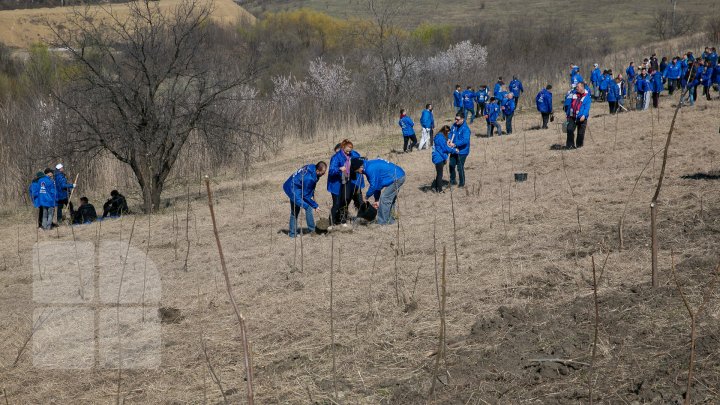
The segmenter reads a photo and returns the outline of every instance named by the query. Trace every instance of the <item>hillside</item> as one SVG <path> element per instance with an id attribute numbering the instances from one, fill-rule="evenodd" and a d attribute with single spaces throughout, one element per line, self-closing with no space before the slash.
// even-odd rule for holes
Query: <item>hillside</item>
<path id="1" fill-rule="evenodd" d="M 701 101 L 680 113 L 658 209 L 660 289 L 650 289 L 649 206 L 662 161 L 650 157 L 662 147 L 675 103 L 663 96 L 661 110 L 608 116 L 605 104 L 594 104 L 585 148 L 575 151 L 553 150 L 552 145 L 564 142 L 557 120 L 551 130 L 532 130 L 539 123 L 536 114 L 522 114 L 515 119 L 515 135 L 489 138 L 473 136 L 467 167 L 468 188 L 438 195 L 426 192 L 434 173 L 429 151 L 395 154 L 402 143 L 397 126 L 352 128 L 313 142 L 289 140 L 282 151 L 257 165 L 244 182 L 233 173 L 213 181 L 220 234 L 236 298 L 247 319 L 253 355 L 257 403 L 337 403 L 333 398 L 332 353 L 336 355 L 338 402 L 351 404 L 588 403 L 587 380 L 592 378 L 596 403 L 677 403 L 683 396 L 689 353 L 689 320 L 670 273 L 672 259 L 692 305 L 696 307 L 718 261 L 720 210 L 717 185 L 720 101 Z M 4 370 L 0 388 L 9 403 L 114 403 L 118 382 L 124 403 L 222 403 L 224 394 L 230 404 L 244 401 L 242 350 L 233 312 L 224 289 L 205 193 L 198 173 L 187 196 L 183 186 L 167 192 L 169 208 L 151 217 L 137 216 L 37 234 L 34 211 L 26 210 L 0 224 L 2 266 L 0 274 L 0 367 Z M 71 260 L 74 240 L 82 245 L 121 240 L 148 254 L 160 277 L 163 292 L 158 304 L 142 305 L 148 320 L 156 318 L 156 306 L 163 307 L 159 368 L 117 371 L 105 352 L 94 370 L 34 367 L 33 351 L 45 350 L 41 340 L 21 348 L 33 331 L 34 283 L 41 282 L 33 268 L 35 241 L 60 244 L 64 253 L 45 263 L 45 277 L 61 272 L 93 274 L 93 262 Z M 332 145 L 343 137 L 351 138 L 362 155 L 391 159 L 409 173 L 400 195 L 400 226 L 396 227 L 359 226 L 352 232 L 290 240 L 285 234 L 289 206 L 280 186 L 300 165 L 329 158 Z M 716 289 L 699 321 L 693 399 L 701 404 L 720 401 L 720 289 Z M 443 250 L 447 251 L 447 354 L 435 396 L 428 398 L 439 330 L 437 273 Z M 593 343 L 592 255 L 598 271 L 599 332 L 594 369 L 590 368 Z M 627 203 L 624 250 L 618 250 L 617 225 Z M 327 214 L 330 201 L 322 178 L 316 196 Z M 335 346 L 330 345 L 330 294 L 334 298 Z M 529 172 L 528 182 L 514 183 L 513 172 Z M 682 177 L 699 173 L 710 174 L 708 181 Z M 131 261 L 127 271 L 141 271 L 143 262 Z M 74 336 L 65 324 L 54 332 Z M 484 125 L 474 123 L 473 133 L 484 133 Z M 125 250 L 117 248 L 108 252 L 121 258 Z"/>
<path id="2" fill-rule="evenodd" d="M 398 24 L 408 27 L 414 27 L 421 23 L 436 24 L 467 25 L 485 21 L 505 21 L 509 24 L 526 25 L 530 20 L 535 25 L 544 23 L 555 24 L 575 22 L 580 29 L 596 36 L 601 41 L 609 38 L 617 45 L 635 46 L 656 39 L 651 36 L 649 31 L 656 13 L 669 5 L 668 1 L 646 0 L 628 1 L 614 0 L 600 3 L 590 0 L 571 1 L 567 0 L 545 0 L 537 1 L 515 0 L 407 0 L 396 20 Z M 340 18 L 359 17 L 369 17 L 366 0 L 244 0 L 240 2 L 250 11 L 258 15 L 264 12 L 309 7 Z M 708 17 L 707 12 L 713 10 L 717 4 L 715 0 L 686 0 L 678 3 L 678 11 L 687 13 L 700 17 Z"/>
<path id="3" fill-rule="evenodd" d="M 57 7 L 55 8 L 46 8 L 15 10 L 6 10 L 0 11 L 0 41 L 8 46 L 19 48 L 26 48 L 35 43 L 47 43 L 54 39 L 52 32 L 46 25 L 48 21 L 53 25 L 62 25 L 73 10 L 69 7 Z M 222 24 L 235 24 L 246 21 L 254 21 L 255 17 L 231 0 L 214 0 L 214 9 L 212 15 L 213 20 Z M 88 6 L 91 12 L 100 11 L 100 7 L 110 7 L 121 17 L 128 7 L 124 4 L 114 4 L 99 6 Z M 182 0 L 161 0 L 156 3 L 165 11 L 169 11 L 176 7 Z M 96 14 L 102 18 L 108 18 L 101 12 Z"/>

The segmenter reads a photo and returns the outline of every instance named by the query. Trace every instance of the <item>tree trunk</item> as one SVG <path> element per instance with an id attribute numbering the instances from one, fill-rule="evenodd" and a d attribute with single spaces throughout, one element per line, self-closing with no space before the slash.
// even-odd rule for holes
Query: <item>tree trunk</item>
<path id="1" fill-rule="evenodd" d="M 163 173 L 156 173 L 156 171 L 160 171 L 162 166 L 158 167 L 153 167 L 152 163 L 148 160 L 143 159 L 140 163 L 136 160 L 129 163 L 136 177 L 142 193 L 143 201 L 143 211 L 148 214 L 159 210 L 161 205 L 161 196 L 164 186 L 164 177 Z"/>

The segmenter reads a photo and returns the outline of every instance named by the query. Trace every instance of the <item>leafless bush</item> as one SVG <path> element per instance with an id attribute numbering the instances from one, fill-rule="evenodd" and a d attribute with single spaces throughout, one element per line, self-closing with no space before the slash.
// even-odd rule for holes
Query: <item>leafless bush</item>
<path id="1" fill-rule="evenodd" d="M 696 16 L 682 12 L 666 11 L 660 11 L 654 15 L 650 33 L 661 39 L 668 39 L 692 33 L 698 25 L 698 20 Z"/>

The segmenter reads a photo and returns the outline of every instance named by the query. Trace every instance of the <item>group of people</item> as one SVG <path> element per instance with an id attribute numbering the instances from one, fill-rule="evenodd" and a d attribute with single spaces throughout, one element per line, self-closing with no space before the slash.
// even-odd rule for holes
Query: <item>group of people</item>
<path id="1" fill-rule="evenodd" d="M 377 211 L 377 223 L 382 226 L 395 223 L 393 215 L 398 193 L 405 181 L 405 172 L 400 166 L 383 159 L 365 159 L 355 150 L 352 142 L 346 139 L 335 146 L 329 165 L 324 161 L 306 165 L 294 172 L 283 184 L 283 189 L 290 201 L 289 237 L 295 237 L 301 232 L 298 226 L 298 214 L 304 209 L 309 234 L 315 232 L 315 213 L 319 213 L 320 207 L 315 198 L 315 190 L 320 178 L 327 174 L 327 190 L 331 194 L 333 203 L 329 218 L 331 224 L 328 230 L 332 230 L 336 227 L 346 228 L 351 218 L 348 212 L 351 201 L 359 211 L 365 206 L 370 206 Z M 367 179 L 367 191 L 363 191 Z M 372 198 L 373 202 L 368 201 Z"/>
<path id="2" fill-rule="evenodd" d="M 28 192 L 34 207 L 38 209 L 38 227 L 47 230 L 59 226 L 63 219 L 63 207 L 68 206 L 70 210 L 71 224 L 84 224 L 94 222 L 98 217 L 95 207 L 90 203 L 88 197 L 80 197 L 80 204 L 76 211 L 70 200 L 71 190 L 77 188 L 77 183 L 68 183 L 63 164 L 59 163 L 55 166 L 55 170 L 49 168 L 37 172 L 29 187 Z M 112 190 L 110 199 L 106 201 L 103 207 L 103 218 L 114 217 L 129 213 L 129 211 L 125 197 L 116 190 Z"/>

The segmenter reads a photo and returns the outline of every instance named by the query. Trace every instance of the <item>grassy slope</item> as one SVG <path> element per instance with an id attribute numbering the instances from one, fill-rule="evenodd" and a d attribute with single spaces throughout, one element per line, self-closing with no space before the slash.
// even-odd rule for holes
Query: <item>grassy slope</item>
<path id="1" fill-rule="evenodd" d="M 37 9 L 0 11 L 0 42 L 12 47 L 25 48 L 36 42 L 42 42 L 46 43 L 54 38 L 52 32 L 46 25 L 47 20 L 53 24 L 62 24 L 74 8 L 57 8 L 41 8 Z M 226 24 L 234 24 L 245 19 L 254 20 L 253 16 L 231 0 L 214 0 L 213 20 Z M 127 6 L 120 4 L 115 4 L 111 6 L 89 6 L 90 12 L 98 12 L 99 18 L 106 18 L 100 7 L 109 7 L 121 17 L 127 10 Z M 181 0 L 163 0 L 158 2 L 160 8 L 166 11 L 172 10 L 179 4 Z"/>
<path id="2" fill-rule="evenodd" d="M 344 403 L 425 404 L 437 340 L 438 321 L 432 234 L 437 215 L 437 246 L 448 248 L 448 364 L 452 378 L 433 403 L 519 403 L 534 397 L 537 403 L 585 403 L 585 371 L 530 369 L 528 358 L 567 356 L 583 363 L 589 362 L 590 253 L 600 262 L 611 248 L 601 290 L 601 323 L 596 392 L 603 402 L 649 402 L 662 393 L 664 403 L 680 395 L 687 358 L 687 320 L 680 300 L 666 291 L 656 300 L 622 299 L 649 282 L 648 207 L 661 162 L 650 163 L 631 198 L 630 191 L 653 149 L 659 149 L 672 112 L 669 98 L 663 97 L 659 124 L 647 111 L 608 117 L 603 103 L 594 105 L 585 149 L 572 152 L 551 151 L 549 145 L 564 142 L 558 127 L 545 131 L 526 130 L 539 122 L 536 114 L 517 116 L 515 135 L 499 138 L 473 138 L 467 166 L 469 193 L 455 192 L 460 271 L 455 270 L 449 193 L 437 195 L 422 192 L 434 175 L 428 150 L 400 156 L 388 152 L 402 143 L 396 126 L 352 128 L 313 142 L 288 141 L 284 150 L 255 167 L 241 192 L 239 179 L 232 176 L 215 184 L 220 232 L 237 299 L 247 317 L 253 348 L 258 403 L 331 403 L 331 358 L 328 315 L 330 237 L 304 237 L 304 272 L 298 272 L 301 245 L 278 232 L 287 227 L 288 205 L 280 184 L 301 164 L 328 158 L 331 146 L 341 137 L 351 137 L 362 154 L 396 160 L 409 174 L 400 196 L 402 254 L 396 259 L 400 289 L 409 306 L 397 305 L 394 284 L 396 227 L 364 228 L 335 237 L 336 256 L 335 295 L 338 387 Z M 234 403 L 243 402 L 242 355 L 233 313 L 224 290 L 205 197 L 194 184 L 191 195 L 189 272 L 182 271 L 185 254 L 185 197 L 183 189 L 167 190 L 178 206 L 152 216 L 150 255 L 162 277 L 162 306 L 180 308 L 185 317 L 180 324 L 163 324 L 163 364 L 156 370 L 123 371 L 122 392 L 127 403 L 194 403 L 222 401 L 208 374 L 199 339 L 206 338 L 210 360 Z M 31 327 L 33 300 L 32 247 L 36 239 L 33 211 L 27 210 L 14 222 L 0 223 L 0 324 L 0 368 L 5 368 L 1 384 L 12 403 L 113 403 L 117 373 L 114 369 L 68 371 L 33 368 L 30 352 L 24 353 L 17 368 L 9 368 Z M 681 175 L 718 168 L 718 102 L 699 101 L 696 107 L 684 109 L 679 118 L 659 210 L 661 285 L 668 285 L 671 248 L 679 261 L 697 260 L 691 271 L 707 274 L 717 259 L 720 212 L 715 181 L 683 181 Z M 700 324 L 698 401 L 712 403 L 720 378 L 717 331 L 720 320 L 720 294 L 716 293 Z M 128 240 L 133 217 L 74 229 L 78 241 Z M 498 334 L 481 325 L 470 340 L 470 328 L 480 318 L 493 318 L 501 306 L 512 307 L 524 321 L 505 329 L 506 317 Z M 617 252 L 617 222 L 629 197 L 624 251 Z M 132 244 L 145 251 L 148 220 L 138 216 Z M 524 318 L 532 310 L 550 314 L 573 305 L 575 315 L 554 319 Z M 40 233 L 39 240 L 73 242 L 71 231 L 64 226 L 56 232 Z M 326 213 L 330 203 L 323 178 L 316 194 Z M 528 183 L 514 183 L 511 175 L 518 170 L 531 173 Z M 578 233 L 570 182 L 579 208 L 582 233 Z M 609 323 L 621 314 L 632 326 L 619 329 Z M 580 333 L 573 343 L 554 348 L 571 334 Z M 638 382 L 653 392 L 635 394 Z M 495 363 L 503 352 L 508 361 Z M 485 130 L 476 123 L 472 132 Z"/>
<path id="3" fill-rule="evenodd" d="M 648 0 L 627 1 L 621 0 L 612 0 L 600 2 L 589 0 L 541 0 L 537 1 L 515 0 L 407 0 L 402 15 L 398 19 L 400 24 L 411 27 L 423 22 L 432 23 L 470 24 L 479 21 L 506 19 L 511 23 L 524 24 L 530 15 L 541 21 L 567 21 L 573 17 L 582 29 L 598 34 L 608 31 L 615 42 L 620 45 L 634 45 L 652 39 L 648 32 L 656 12 L 667 5 L 668 1 Z M 247 10 L 257 13 L 264 9 L 270 11 L 303 7 L 313 8 L 343 18 L 368 15 L 365 0 L 258 0 L 245 2 Z M 713 0 L 688 0 L 680 2 L 678 9 L 696 14 L 704 17 L 717 3 Z"/>

